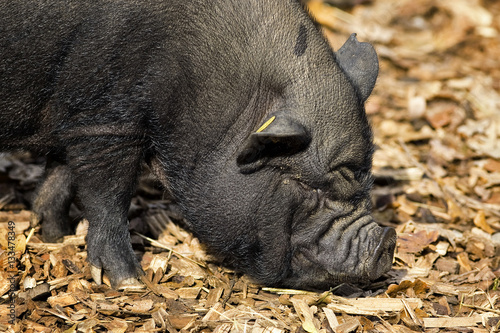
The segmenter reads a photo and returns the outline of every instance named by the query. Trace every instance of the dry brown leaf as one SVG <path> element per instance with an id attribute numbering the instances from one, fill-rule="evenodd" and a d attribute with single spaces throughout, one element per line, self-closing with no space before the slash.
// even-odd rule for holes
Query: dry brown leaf
<path id="1" fill-rule="evenodd" d="M 430 244 L 434 242 L 438 239 L 439 235 L 438 231 L 431 231 L 421 230 L 414 233 L 407 233 L 398 235 L 397 246 L 399 251 L 404 252 L 415 253 L 419 253 L 424 249 Z"/>
<path id="2" fill-rule="evenodd" d="M 402 293 L 408 293 L 408 289 L 416 295 L 421 295 L 426 293 L 430 288 L 428 284 L 417 278 L 414 282 L 407 280 L 402 281 L 399 285 L 393 285 L 389 286 L 387 290 L 387 294 L 391 297 L 395 298 Z"/>

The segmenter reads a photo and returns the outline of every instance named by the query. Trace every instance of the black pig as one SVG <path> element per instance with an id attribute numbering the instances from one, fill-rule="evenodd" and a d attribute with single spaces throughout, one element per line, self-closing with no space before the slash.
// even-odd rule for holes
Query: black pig
<path id="1" fill-rule="evenodd" d="M 99 284 L 104 270 L 115 287 L 135 286 L 142 271 L 132 249 L 128 231 L 127 212 L 142 164 L 145 160 L 178 202 L 194 234 L 234 265 L 264 284 L 302 288 L 327 288 L 344 281 L 363 282 L 378 278 L 391 267 L 395 240 L 395 230 L 381 227 L 370 217 L 372 134 L 363 106 L 375 83 L 379 66 L 373 47 L 352 37 L 334 54 L 298 1 L 280 0 L 187 0 L 119 0 L 107 1 L 55 0 L 2 0 L 0 4 L 0 150 L 25 149 L 48 156 L 46 176 L 32 208 L 42 225 L 44 239 L 52 242 L 71 231 L 66 223 L 69 204 L 76 198 L 90 224 L 87 237 L 88 257 L 94 278 Z"/>

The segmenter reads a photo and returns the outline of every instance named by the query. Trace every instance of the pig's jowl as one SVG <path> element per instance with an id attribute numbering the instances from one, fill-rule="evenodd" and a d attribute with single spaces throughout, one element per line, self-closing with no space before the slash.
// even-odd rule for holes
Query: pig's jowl
<path id="1" fill-rule="evenodd" d="M 370 216 L 371 163 L 373 150 L 372 135 L 363 106 L 374 86 L 378 72 L 378 59 L 372 46 L 353 37 L 335 54 L 297 1 L 273 0 L 217 0 L 209 2 L 198 0 L 97 1 L 61 0 L 4 0 L 0 4 L 0 149 L 4 151 L 23 149 L 48 156 L 47 171 L 33 204 L 34 217 L 42 222 L 43 238 L 54 242 L 72 230 L 67 223 L 69 206 L 75 198 L 89 222 L 88 257 L 94 278 L 98 284 L 104 271 L 116 288 L 134 285 L 142 272 L 129 241 L 127 212 L 144 160 L 178 202 L 192 231 L 230 264 L 265 284 L 302 288 L 327 288 L 341 282 L 364 282 L 378 278 L 391 267 L 395 240 L 395 230 L 380 227 Z"/>

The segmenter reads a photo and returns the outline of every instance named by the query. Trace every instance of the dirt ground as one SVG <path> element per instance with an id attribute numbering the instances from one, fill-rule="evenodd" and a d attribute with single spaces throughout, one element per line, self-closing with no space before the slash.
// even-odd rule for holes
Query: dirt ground
<path id="1" fill-rule="evenodd" d="M 0 156 L 0 331 L 11 332 L 273 332 L 500 332 L 500 0 L 389 0 L 355 1 L 357 5 L 340 9 L 321 1 L 312 0 L 307 4 L 336 51 L 352 32 L 357 32 L 359 40 L 372 42 L 380 57 L 380 73 L 375 90 L 365 106 L 373 125 L 377 148 L 374 159 L 375 187 L 373 193 L 373 214 L 381 224 L 397 228 L 398 240 L 393 269 L 365 289 L 345 284 L 323 293 L 265 288 L 218 264 L 216 259 L 206 254 L 198 240 L 179 226 L 181 219 L 174 206 L 146 179 L 134 200 L 130 211 L 134 248 L 141 256 L 149 288 L 136 291 L 115 291 L 105 284 L 98 286 L 92 281 L 86 261 L 85 221 L 80 222 L 76 235 L 67 237 L 63 243 L 47 244 L 40 241 L 39 230 L 30 228 L 29 200 L 44 163 L 25 154 Z M 15 249 L 9 248 L 8 231 L 16 231 Z M 9 324 L 11 309 L 15 309 L 15 324 Z"/>

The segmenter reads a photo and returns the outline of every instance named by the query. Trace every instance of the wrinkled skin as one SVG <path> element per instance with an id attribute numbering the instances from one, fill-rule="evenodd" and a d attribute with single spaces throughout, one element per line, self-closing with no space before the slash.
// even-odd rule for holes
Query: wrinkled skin
<path id="1" fill-rule="evenodd" d="M 43 237 L 54 242 L 71 231 L 67 224 L 69 205 L 75 197 L 89 222 L 88 255 L 94 279 L 99 283 L 104 270 L 115 288 L 135 284 L 142 272 L 129 242 L 127 212 L 144 160 L 180 204 L 192 232 L 231 264 L 264 284 L 304 288 L 327 288 L 342 282 L 364 282 L 378 278 L 390 268 L 395 244 L 395 231 L 378 226 L 370 216 L 372 136 L 363 105 L 374 85 L 378 71 L 377 57 L 372 47 L 351 37 L 344 47 L 334 54 L 298 2 L 272 0 L 266 1 L 216 0 L 208 6 L 202 1 L 158 0 L 140 1 L 1 1 L 0 5 L 0 137 L 0 150 L 26 149 L 48 156 L 47 173 L 33 206 L 35 219 L 42 222 Z M 266 128 L 257 129 L 274 116 Z"/>

